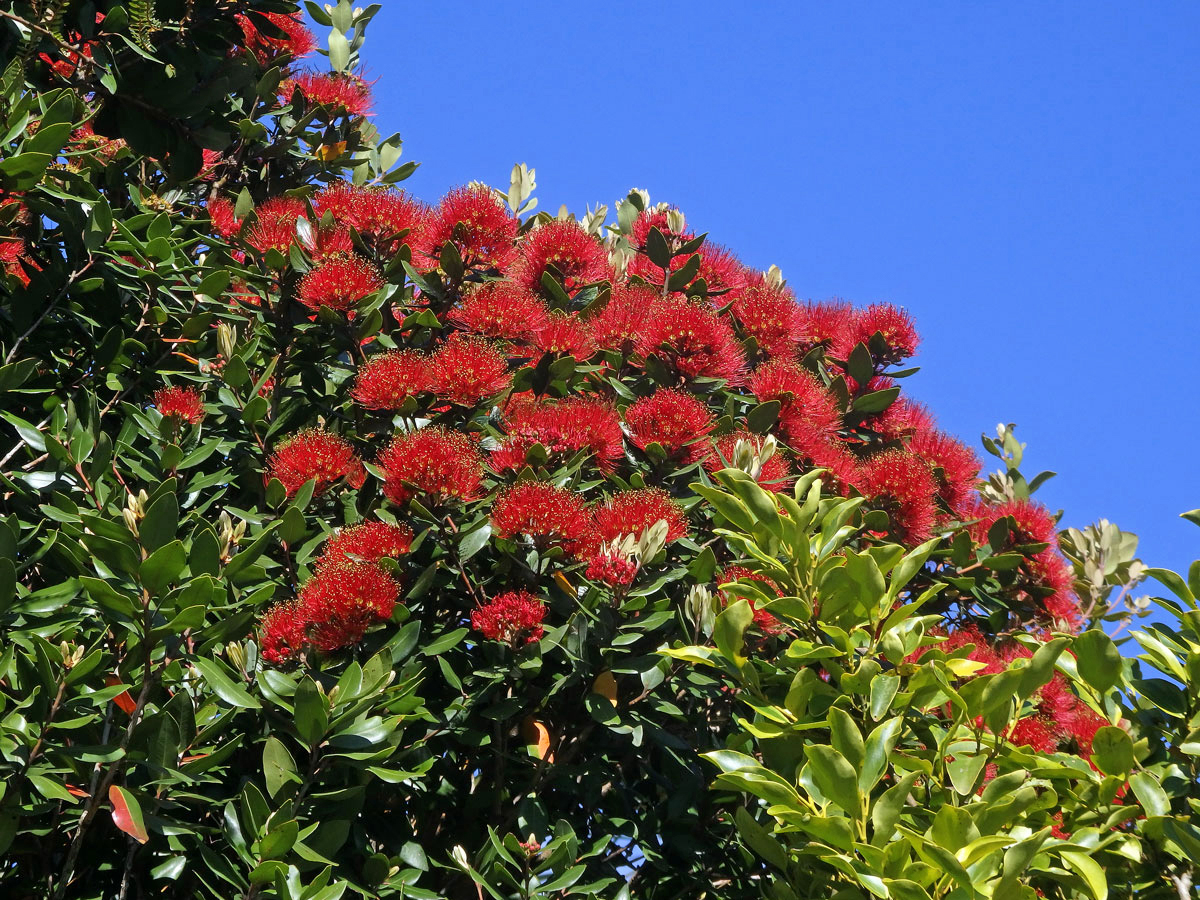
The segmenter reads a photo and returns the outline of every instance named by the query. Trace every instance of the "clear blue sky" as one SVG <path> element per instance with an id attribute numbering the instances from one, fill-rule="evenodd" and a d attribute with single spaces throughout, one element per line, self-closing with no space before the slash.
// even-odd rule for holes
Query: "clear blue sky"
<path id="1" fill-rule="evenodd" d="M 364 54 L 375 88 L 378 127 L 405 138 L 405 158 L 423 162 L 405 186 L 428 201 L 473 178 L 504 186 L 514 161 L 536 167 L 541 209 L 610 204 L 636 186 L 683 208 L 691 224 L 759 268 L 778 263 L 801 298 L 896 302 L 913 312 L 924 336 L 920 372 L 906 386 L 937 413 L 943 427 L 974 443 L 1001 420 L 1015 422 L 1029 447 L 1027 468 L 1059 471 L 1039 496 L 1077 527 L 1104 516 L 1141 535 L 1145 561 L 1180 569 L 1200 554 L 1200 532 L 1176 515 L 1200 504 L 1200 354 L 1200 3 L 712 3 L 417 3 L 388 0 L 369 32 Z"/>

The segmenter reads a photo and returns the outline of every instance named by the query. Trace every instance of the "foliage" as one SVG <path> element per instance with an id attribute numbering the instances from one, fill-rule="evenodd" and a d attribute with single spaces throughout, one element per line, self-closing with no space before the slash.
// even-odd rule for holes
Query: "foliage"
<path id="1" fill-rule="evenodd" d="M 642 190 L 581 217 L 535 213 L 535 171 L 516 165 L 507 192 L 468 184 L 431 207 L 394 188 L 416 168 L 370 122 L 371 86 L 358 75 L 366 27 L 379 7 L 305 5 L 311 19 L 329 30 L 326 72 L 302 61 L 316 45 L 289 1 L 24 2 L 0 10 L 5 60 L 0 219 L 3 450 L 0 495 L 0 890 L 11 897 L 634 897 L 761 897 L 738 841 L 750 817 L 771 841 L 764 811 L 710 785 L 712 766 L 799 718 L 817 736 L 839 685 L 845 714 L 869 738 L 860 698 L 896 688 L 875 722 L 922 670 L 925 707 L 889 716 L 899 748 L 860 797 L 925 761 L 943 771 L 967 726 L 976 749 L 953 756 L 1013 763 L 1023 751 L 963 722 L 962 660 L 907 661 L 933 626 L 1003 645 L 1011 634 L 1078 631 L 1129 614 L 1110 594 L 1140 577 L 1133 538 L 1107 526 L 1058 545 L 1055 517 L 1028 498 L 1045 476 L 1025 481 L 1011 427 L 984 443 L 1007 469 L 980 487 L 978 459 L 900 390 L 919 339 L 908 315 L 892 307 L 799 302 L 778 271 L 754 272 Z M 806 885 L 828 862 L 804 849 L 783 868 Z M 876 635 L 862 625 L 917 597 L 925 603 Z M 1130 682 L 1186 719 L 1169 682 Z M 1091 798 L 1096 778 L 1081 761 L 1058 779 Z M 1045 830 L 1046 802 L 1013 813 L 1016 828 Z M 1086 894 L 1094 870 L 1048 849 Z M 774 693 L 799 677 L 812 691 L 780 706 Z M 738 573 L 765 566 L 786 597 Z M 1155 780 L 1184 816 L 1185 784 Z M 1112 653 L 1099 637 L 1078 666 Z M 1163 820 L 1162 853 L 1181 845 Z M 1080 700 L 1115 722 L 1093 692 Z M 1100 827 L 1074 816 L 1061 827 Z"/>

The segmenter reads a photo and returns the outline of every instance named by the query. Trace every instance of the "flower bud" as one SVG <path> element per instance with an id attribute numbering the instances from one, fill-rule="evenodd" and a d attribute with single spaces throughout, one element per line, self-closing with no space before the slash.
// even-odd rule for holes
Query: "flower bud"
<path id="1" fill-rule="evenodd" d="M 223 322 L 218 325 L 217 332 L 217 344 L 219 354 L 226 360 L 231 359 L 235 351 L 237 335 L 236 328 Z"/>
<path id="2" fill-rule="evenodd" d="M 673 233 L 678 235 L 684 232 L 686 225 L 686 220 L 684 215 L 680 210 L 672 208 L 667 210 L 667 227 Z"/>
<path id="3" fill-rule="evenodd" d="M 245 664 L 246 660 L 245 651 L 243 647 L 240 643 L 234 642 L 227 645 L 225 649 L 225 653 L 230 662 L 239 670 L 245 671 Z"/>

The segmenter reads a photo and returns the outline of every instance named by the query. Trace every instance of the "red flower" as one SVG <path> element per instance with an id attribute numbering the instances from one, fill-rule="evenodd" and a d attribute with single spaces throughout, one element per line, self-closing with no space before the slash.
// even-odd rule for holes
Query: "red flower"
<path id="1" fill-rule="evenodd" d="M 338 224 L 334 223 L 315 227 L 302 238 L 303 245 L 313 259 L 318 261 L 331 257 L 341 256 L 350 257 L 354 252 L 354 242 L 348 229 Z"/>
<path id="2" fill-rule="evenodd" d="M 631 584 L 636 576 L 638 569 L 638 565 L 634 560 L 617 553 L 602 551 L 591 558 L 584 576 L 591 581 L 600 582 L 614 587 Z"/>
<path id="3" fill-rule="evenodd" d="M 169 418 L 195 425 L 199 424 L 205 416 L 202 395 L 198 389 L 189 387 L 169 386 L 157 390 L 153 397 L 154 404 L 164 418 Z"/>
<path id="4" fill-rule="evenodd" d="M 936 516 L 935 497 L 937 488 L 927 464 L 920 458 L 902 451 L 886 451 L 863 461 L 856 486 L 867 499 L 870 506 L 885 511 L 889 517 L 889 534 L 899 542 L 910 546 L 920 543 L 930 537 Z"/>
<path id="5" fill-rule="evenodd" d="M 330 652 L 359 642 L 371 624 L 390 618 L 399 597 L 399 584 L 377 564 L 368 562 L 340 561 L 321 566 L 299 592 L 297 616 L 303 621 L 308 642 L 319 651 Z"/>
<path id="6" fill-rule="evenodd" d="M 569 555 L 580 556 L 592 542 L 592 524 L 588 509 L 579 495 L 545 482 L 535 481 L 522 481 L 507 490 L 498 497 L 492 509 L 491 522 L 496 535 L 502 538 L 513 538 L 519 535 L 527 535 L 540 550 L 560 547 Z"/>
<path id="7" fill-rule="evenodd" d="M 542 354 L 565 355 L 571 356 L 578 360 L 585 360 L 596 352 L 596 347 L 588 331 L 576 316 L 552 311 L 541 326 L 534 334 L 532 343 Z"/>
<path id="8" fill-rule="evenodd" d="M 973 450 L 953 437 L 934 429 L 918 430 L 909 442 L 909 450 L 926 461 L 930 465 L 938 486 L 938 495 L 950 511 L 957 512 L 965 509 L 972 495 L 981 467 L 980 460 Z"/>
<path id="9" fill-rule="evenodd" d="M 306 623 L 300 614 L 298 603 L 294 601 L 277 603 L 263 616 L 260 625 L 260 645 L 262 658 L 272 664 L 281 665 L 291 661 L 294 656 L 303 651 L 307 643 L 305 631 Z"/>
<path id="10" fill-rule="evenodd" d="M 307 207 L 303 200 L 286 196 L 278 196 L 266 200 L 255 210 L 256 220 L 245 235 L 246 242 L 261 254 L 265 254 L 271 249 L 276 249 L 285 254 L 296 240 L 296 226 L 297 218 L 307 218 Z"/>
<path id="11" fill-rule="evenodd" d="M 729 323 L 714 312 L 682 299 L 670 299 L 657 304 L 648 320 L 638 350 L 644 357 L 653 354 L 684 379 L 706 378 L 722 379 L 733 384 L 740 383 L 746 367 L 742 346 Z"/>
<path id="12" fill-rule="evenodd" d="M 801 338 L 802 344 L 799 349 L 802 354 L 818 345 L 828 348 L 837 348 L 837 352 L 843 352 L 843 359 L 854 344 L 850 342 L 849 331 L 855 319 L 855 312 L 849 304 L 841 301 L 801 305 Z"/>
<path id="13" fill-rule="evenodd" d="M 228 238 L 238 233 L 242 225 L 242 220 L 236 217 L 234 205 L 226 199 L 221 197 L 214 197 L 208 201 L 207 208 L 213 229 L 218 234 L 224 238 Z"/>
<path id="14" fill-rule="evenodd" d="M 374 562 L 384 558 L 397 558 L 409 552 L 414 537 L 412 529 L 405 525 L 395 525 L 377 520 L 372 520 L 343 529 L 326 543 L 319 565 L 342 561 L 363 561 Z"/>
<path id="15" fill-rule="evenodd" d="M 611 279 L 613 275 L 605 246 L 575 222 L 555 219 L 535 228 L 524 237 L 519 246 L 520 257 L 513 276 L 514 282 L 534 293 L 542 293 L 542 275 L 550 270 L 570 294 L 585 285 Z"/>
<path id="16" fill-rule="evenodd" d="M 368 409 L 399 410 L 409 398 L 431 389 L 429 358 L 417 351 L 407 350 L 373 355 L 359 367 L 351 394 L 357 402 Z"/>
<path id="17" fill-rule="evenodd" d="M 801 424 L 788 431 L 789 444 L 801 463 L 801 468 L 820 468 L 825 470 L 820 479 L 833 491 L 847 496 L 851 485 L 857 481 L 859 474 L 858 460 L 841 441 L 814 426 Z"/>
<path id="18" fill-rule="evenodd" d="M 541 444 L 551 456 L 568 457 L 583 450 L 590 451 L 600 471 L 611 474 L 623 450 L 619 416 L 614 407 L 599 399 L 587 397 L 571 397 L 559 401 L 527 402 L 512 403 L 505 414 L 505 428 L 510 438 L 493 456 L 493 465 L 500 471 L 523 468 L 527 450 L 535 444 Z"/>
<path id="19" fill-rule="evenodd" d="M 588 320 L 594 342 L 602 349 L 614 351 L 628 356 L 635 352 L 647 324 L 653 315 L 661 297 L 652 287 L 636 285 L 614 285 L 610 299 L 601 311 Z"/>
<path id="20" fill-rule="evenodd" d="M 932 431 L 935 427 L 935 418 L 925 405 L 905 398 L 898 398 L 880 413 L 868 420 L 867 424 L 886 439 L 896 440 L 923 432 Z M 872 379 L 867 386 L 868 392 L 885 389 L 894 386 L 890 379 Z"/>
<path id="21" fill-rule="evenodd" d="M 713 440 L 713 451 L 703 460 L 707 471 L 714 473 L 733 464 L 736 446 L 741 439 L 747 441 L 756 453 L 761 448 L 762 438 L 747 431 L 741 430 L 723 435 Z M 790 466 L 780 453 L 776 452 L 762 465 L 757 480 L 762 487 L 773 492 L 787 491 L 790 487 L 791 479 Z"/>
<path id="22" fill-rule="evenodd" d="M 269 462 L 269 476 L 277 479 L 284 485 L 288 496 L 293 496 L 309 479 L 316 479 L 316 493 L 320 493 L 330 484 L 342 478 L 353 488 L 361 487 L 365 479 L 365 469 L 348 441 L 339 436 L 323 430 L 310 428 L 298 432 L 279 445 Z"/>
<path id="23" fill-rule="evenodd" d="M 672 500 L 664 490 L 652 488 L 621 491 L 595 510 L 594 517 L 596 536 L 604 546 L 630 535 L 640 538 L 643 533 L 660 521 L 665 521 L 668 528 L 666 541 L 670 543 L 687 535 L 687 516 L 683 508 Z"/>
<path id="24" fill-rule="evenodd" d="M 297 90 L 308 104 L 330 107 L 335 110 L 341 110 L 351 116 L 368 115 L 371 109 L 370 85 L 359 76 L 339 73 L 300 73 L 281 82 L 276 93 L 286 103 Z"/>
<path id="25" fill-rule="evenodd" d="M 657 209 L 644 210 L 639 213 L 632 225 L 630 237 L 631 242 L 636 248 L 645 249 L 647 239 L 651 228 L 657 228 L 667 241 L 676 240 L 682 243 L 690 240 L 695 236 L 689 232 L 676 233 L 671 231 L 668 224 L 669 220 L 669 211 L 666 207 Z"/>
<path id="26" fill-rule="evenodd" d="M 454 244 L 466 267 L 504 269 L 515 256 L 514 243 L 519 225 L 518 219 L 510 213 L 492 190 L 483 186 L 470 186 L 453 189 L 442 201 L 430 221 L 428 240 L 430 257 L 435 265 L 443 245 L 448 241 Z"/>
<path id="27" fill-rule="evenodd" d="M 473 611 L 471 615 L 471 626 L 483 634 L 485 638 L 506 643 L 513 647 L 540 640 L 544 634 L 545 605 L 542 601 L 526 591 L 515 591 L 499 594 L 486 604 Z"/>
<path id="28" fill-rule="evenodd" d="M 464 297 L 448 315 L 450 321 L 468 331 L 489 338 L 512 341 L 531 339 L 548 321 L 548 309 L 543 300 L 511 282 L 503 281 L 490 283 Z"/>
<path id="29" fill-rule="evenodd" d="M 781 403 L 778 417 L 781 433 L 788 442 L 794 444 L 803 437 L 809 439 L 811 430 L 830 437 L 841 426 L 842 418 L 835 399 L 815 375 L 792 360 L 778 358 L 758 367 L 750 377 L 750 389 L 759 402 L 777 401 Z"/>
<path id="30" fill-rule="evenodd" d="M 353 228 L 361 234 L 376 240 L 376 249 L 389 254 L 397 251 L 402 244 L 407 244 L 417 252 L 426 249 L 425 234 L 430 214 L 429 208 L 400 191 L 357 186 L 340 180 L 325 188 L 314 199 L 314 206 L 319 216 L 328 210 L 339 224 Z M 395 236 L 402 233 L 406 234 L 402 239 Z"/>
<path id="31" fill-rule="evenodd" d="M 357 256 L 336 256 L 325 260 L 301 279 L 296 297 L 303 305 L 316 312 L 323 306 L 340 311 L 345 311 L 381 287 L 383 281 L 378 271 L 372 264 Z"/>
<path id="32" fill-rule="evenodd" d="M 785 287 L 771 285 L 762 277 L 747 286 L 734 300 L 731 311 L 744 333 L 754 338 L 762 354 L 768 357 L 791 357 L 804 347 L 804 318 L 801 308 L 790 290 Z"/>
<path id="33" fill-rule="evenodd" d="M 857 343 L 866 343 L 870 349 L 870 339 L 879 332 L 886 349 L 876 357 L 876 362 L 897 363 L 914 355 L 920 341 L 911 316 L 905 311 L 889 304 L 873 304 L 855 315 L 844 336 L 844 344 L 836 351 L 843 355 L 848 355 Z"/>
<path id="34" fill-rule="evenodd" d="M 753 581 L 765 586 L 768 594 L 772 593 L 781 598 L 783 593 L 775 582 L 769 578 L 738 565 L 729 565 L 718 576 L 718 584 L 726 584 L 744 580 Z M 750 606 L 753 616 L 753 624 L 766 635 L 779 634 L 787 627 L 768 611 L 758 608 L 753 599 L 745 598 Z M 721 592 L 722 603 L 726 605 L 740 598 L 728 592 Z"/>
<path id="35" fill-rule="evenodd" d="M 481 401 L 495 396 L 505 390 L 511 382 L 507 358 L 488 342 L 462 333 L 458 333 L 451 336 L 432 356 L 430 374 L 432 388 L 439 398 L 462 406 L 473 407 Z"/>
<path id="36" fill-rule="evenodd" d="M 693 396 L 678 390 L 662 388 L 649 397 L 640 399 L 626 409 L 625 420 L 633 443 L 643 450 L 651 443 L 658 443 L 674 461 L 691 463 L 703 458 L 709 451 L 703 439 L 715 428 L 715 418 L 704 404 Z"/>
<path id="37" fill-rule="evenodd" d="M 260 63 L 265 65 L 284 55 L 297 59 L 310 53 L 316 46 L 316 39 L 301 21 L 301 14 L 297 12 L 292 14 L 274 13 L 261 13 L 269 22 L 283 33 L 282 35 L 264 33 L 254 23 L 251 17 L 243 14 L 238 14 L 236 18 L 243 31 L 245 48 L 253 53 Z"/>
<path id="38" fill-rule="evenodd" d="M 436 506 L 451 500 L 468 501 L 477 498 L 483 475 L 483 467 L 479 452 L 472 439 L 462 432 L 451 432 L 433 425 L 397 435 L 378 457 L 377 464 L 385 473 L 384 493 L 393 502 L 402 504 L 415 495 L 420 495 L 424 504 Z"/>

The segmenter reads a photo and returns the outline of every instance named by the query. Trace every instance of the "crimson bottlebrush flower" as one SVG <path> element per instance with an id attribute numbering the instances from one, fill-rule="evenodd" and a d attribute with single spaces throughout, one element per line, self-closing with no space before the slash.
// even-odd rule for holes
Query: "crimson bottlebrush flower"
<path id="1" fill-rule="evenodd" d="M 675 389 L 661 388 L 650 396 L 634 402 L 626 409 L 625 420 L 633 443 L 643 450 L 652 443 L 658 443 L 674 461 L 692 463 L 704 457 L 708 451 L 705 439 L 715 426 L 715 418 L 705 405 L 694 396 Z"/>
<path id="2" fill-rule="evenodd" d="M 660 521 L 665 521 L 668 529 L 666 539 L 669 544 L 687 535 L 687 516 L 683 508 L 672 500 L 664 490 L 652 488 L 621 491 L 594 510 L 595 535 L 605 546 L 630 534 L 639 539 L 643 533 Z"/>
<path id="3" fill-rule="evenodd" d="M 323 306 L 340 311 L 345 311 L 380 288 L 383 282 L 379 272 L 372 264 L 358 256 L 335 256 L 325 260 L 301 279 L 297 292 L 297 299 L 307 308 L 316 311 Z"/>
<path id="4" fill-rule="evenodd" d="M 304 248 L 316 262 L 327 258 L 340 256 L 349 257 L 354 253 L 354 243 L 348 229 L 335 223 L 327 225 L 320 225 L 301 235 Z"/>
<path id="5" fill-rule="evenodd" d="M 691 233 L 686 231 L 681 233 L 672 232 L 669 227 L 669 210 L 665 208 L 640 211 L 632 224 L 630 236 L 631 243 L 637 248 L 644 249 L 651 228 L 657 228 L 668 241 L 675 239 L 682 243 L 690 240 L 695 236 Z"/>
<path id="6" fill-rule="evenodd" d="M 214 197 L 207 202 L 207 208 L 213 229 L 222 237 L 228 238 L 238 233 L 242 225 L 242 220 L 236 217 L 234 205 L 228 200 L 222 197 Z"/>
<path id="7" fill-rule="evenodd" d="M 965 511 L 963 515 L 979 519 L 970 529 L 971 538 L 978 544 L 988 543 L 992 527 L 1002 518 L 1009 517 L 1008 534 L 1002 546 L 992 547 L 993 553 L 1004 552 L 1023 545 L 1046 544 L 1045 548 L 1028 557 L 1020 566 L 1027 579 L 1017 587 L 1023 591 L 1034 615 L 1044 615 L 1071 627 L 1077 627 L 1081 622 L 1078 599 L 1074 591 L 1074 575 L 1069 565 L 1059 552 L 1056 520 L 1044 506 L 1028 500 L 1015 500 L 1000 504 L 979 504 Z"/>
<path id="8" fill-rule="evenodd" d="M 427 506 L 436 506 L 451 500 L 470 501 L 478 496 L 483 474 L 482 461 L 476 444 L 465 434 L 430 426 L 397 435 L 378 457 L 377 464 L 385 473 L 384 493 L 391 501 L 402 504 L 417 494 Z"/>
<path id="9" fill-rule="evenodd" d="M 355 75 L 338 73 L 300 73 L 279 83 L 277 93 L 280 99 L 287 103 L 297 90 L 308 104 L 329 107 L 336 111 L 340 110 L 352 116 L 369 115 L 371 108 L 370 85 L 363 79 Z"/>
<path id="10" fill-rule="evenodd" d="M 783 593 L 774 581 L 743 566 L 731 565 L 725 567 L 718 577 L 718 584 L 727 584 L 744 580 L 754 581 L 766 587 L 768 594 L 773 593 L 778 597 L 782 597 Z M 787 627 L 769 612 L 758 607 L 753 599 L 745 598 L 750 606 L 753 616 L 753 624 L 765 635 L 779 634 Z M 725 606 L 740 598 L 728 592 L 721 592 L 721 599 Z"/>
<path id="11" fill-rule="evenodd" d="M 358 643 L 371 625 L 391 617 L 400 593 L 398 583 L 376 563 L 348 561 L 332 561 L 320 567 L 301 589 L 297 603 L 297 615 L 303 621 L 307 640 L 318 651 L 329 652 Z"/>
<path id="12" fill-rule="evenodd" d="M 314 206 L 319 216 L 328 211 L 339 224 L 353 228 L 362 235 L 375 240 L 377 249 L 382 252 L 395 253 L 403 243 L 418 251 L 425 250 L 425 233 L 430 212 L 428 207 L 401 191 L 358 186 L 339 180 L 329 185 L 314 197 Z M 394 237 L 403 233 L 403 238 Z"/>
<path id="13" fill-rule="evenodd" d="M 457 188 L 446 195 L 430 219 L 427 240 L 429 256 L 435 265 L 445 242 L 453 242 L 465 266 L 472 268 L 504 269 L 516 255 L 514 244 L 520 222 L 489 187 L 477 185 Z"/>
<path id="14" fill-rule="evenodd" d="M 801 324 L 800 333 L 802 344 L 799 351 L 805 353 L 814 347 L 820 345 L 829 349 L 835 348 L 845 358 L 847 344 L 850 340 L 849 333 L 855 318 L 855 312 L 851 305 L 843 301 L 829 301 L 831 302 L 805 304 L 800 307 L 800 316 Z M 853 350 L 853 343 L 848 346 Z"/>
<path id="15" fill-rule="evenodd" d="M 789 443 L 796 443 L 800 432 L 806 428 L 830 436 L 841 426 L 842 418 L 835 399 L 815 375 L 796 362 L 788 359 L 778 358 L 759 366 L 750 377 L 749 384 L 751 391 L 759 402 L 777 401 L 781 404 L 778 416 L 781 432 Z"/>
<path id="16" fill-rule="evenodd" d="M 935 429 L 924 429 L 916 432 L 909 441 L 908 450 L 926 461 L 931 468 L 938 486 L 938 494 L 949 511 L 958 512 L 965 508 L 972 495 L 981 467 L 980 460 L 973 450 L 960 441 Z"/>
<path id="17" fill-rule="evenodd" d="M 845 444 L 827 432 L 808 425 L 801 424 L 789 430 L 788 435 L 789 445 L 795 454 L 802 469 L 819 468 L 824 470 L 820 479 L 832 491 L 848 497 L 850 487 L 857 482 L 859 474 L 858 460 Z"/>
<path id="18" fill-rule="evenodd" d="M 511 382 L 507 358 L 490 343 L 473 336 L 458 333 L 451 336 L 431 357 L 430 376 L 432 389 L 439 398 L 462 406 L 473 407 L 481 401 L 495 396 L 505 390 Z"/>
<path id="19" fill-rule="evenodd" d="M 885 451 L 869 458 L 862 463 L 856 486 L 867 500 L 869 506 L 887 513 L 889 520 L 888 533 L 900 543 L 911 546 L 930 538 L 936 517 L 935 498 L 937 487 L 927 464 L 917 456 L 903 451 Z"/>
<path id="20" fill-rule="evenodd" d="M 578 360 L 586 360 L 596 352 L 596 347 L 587 328 L 576 316 L 558 312 L 552 312 L 547 317 L 544 323 L 533 333 L 532 345 L 543 354 L 564 355 L 571 356 Z"/>
<path id="21" fill-rule="evenodd" d="M 302 22 L 299 12 L 291 14 L 275 13 L 261 13 L 282 35 L 266 33 L 254 23 L 252 17 L 239 13 L 236 18 L 243 31 L 244 45 L 264 66 L 284 54 L 296 59 L 311 53 L 316 47 L 316 38 Z"/>
<path id="22" fill-rule="evenodd" d="M 430 362 L 428 357 L 416 351 L 406 350 L 373 355 L 359 367 L 351 394 L 357 402 L 368 409 L 399 410 L 409 398 L 431 389 Z"/>
<path id="23" fill-rule="evenodd" d="M 600 582 L 614 587 L 632 584 L 638 570 L 638 565 L 636 561 L 619 553 L 610 552 L 606 550 L 598 553 L 592 557 L 585 572 L 585 576 L 589 581 Z"/>
<path id="24" fill-rule="evenodd" d="M 742 346 L 729 323 L 712 311 L 685 300 L 672 298 L 658 303 L 646 324 L 638 349 L 642 356 L 655 355 L 677 374 L 686 379 L 705 378 L 722 379 L 732 384 L 740 384 L 746 365 Z"/>
<path id="25" fill-rule="evenodd" d="M 25 287 L 29 285 L 31 278 L 25 267 L 30 266 L 35 269 L 41 269 L 28 255 L 28 248 L 25 239 L 2 237 L 0 241 L 0 263 L 6 275 L 17 278 Z"/>
<path id="26" fill-rule="evenodd" d="M 534 228 L 521 241 L 519 247 L 519 260 L 514 268 L 513 281 L 533 293 L 542 293 L 542 275 L 550 270 L 568 292 L 573 292 L 584 285 L 611 279 L 613 274 L 604 245 L 575 222 L 556 219 Z"/>
<path id="27" fill-rule="evenodd" d="M 96 134 L 91 122 L 85 122 L 71 134 L 67 148 L 69 156 L 75 153 L 87 153 L 105 163 L 109 162 L 123 149 L 128 145 L 121 139 L 114 139 Z M 216 151 L 204 151 L 206 162 L 209 154 Z"/>
<path id="28" fill-rule="evenodd" d="M 614 351 L 626 356 L 635 353 L 647 324 L 653 316 L 661 297 L 652 287 L 636 285 L 614 285 L 610 298 L 602 310 L 588 319 L 592 337 L 599 348 Z"/>
<path id="29" fill-rule="evenodd" d="M 834 351 L 847 356 L 857 343 L 867 343 L 869 348 L 872 336 L 877 333 L 881 334 L 886 350 L 877 357 L 877 362 L 896 363 L 914 355 L 920 341 L 911 316 L 905 311 L 889 304 L 875 304 L 857 312 L 843 335 L 843 344 Z"/>
<path id="30" fill-rule="evenodd" d="M 472 627 L 483 634 L 486 639 L 500 641 L 514 647 L 540 640 L 544 634 L 543 622 L 546 612 L 544 602 L 526 591 L 514 591 L 499 594 L 482 606 L 472 611 L 471 618 Z"/>
<path id="31" fill-rule="evenodd" d="M 770 284 L 761 276 L 746 286 L 733 301 L 731 312 L 741 328 L 743 333 L 754 338 L 762 355 L 769 357 L 793 357 L 803 348 L 804 334 L 804 322 L 801 308 L 792 292 L 785 287 Z"/>
<path id="32" fill-rule="evenodd" d="M 365 469 L 349 442 L 337 435 L 320 429 L 309 428 L 290 436 L 279 445 L 269 461 L 269 477 L 279 479 L 290 497 L 312 478 L 316 480 L 315 492 L 320 493 L 331 483 L 344 478 L 352 488 L 360 488 L 365 480 Z"/>
<path id="33" fill-rule="evenodd" d="M 255 211 L 255 222 L 246 233 L 245 239 L 248 244 L 260 253 L 264 254 L 272 248 L 285 253 L 297 240 L 296 228 L 297 219 L 307 217 L 307 207 L 303 200 L 286 196 L 277 196 L 264 201 Z"/>
<path id="34" fill-rule="evenodd" d="M 1047 718 L 1041 715 L 1032 715 L 1021 719 L 1013 726 L 1011 731 L 1008 735 L 1008 741 L 1015 746 L 1027 746 L 1038 753 L 1053 753 L 1058 751 L 1059 738 L 1053 725 Z"/>
<path id="35" fill-rule="evenodd" d="M 409 552 L 414 536 L 412 529 L 402 524 L 395 525 L 377 520 L 372 520 L 343 529 L 326 543 L 319 565 L 340 561 L 362 561 L 373 562 L 386 558 L 397 558 Z"/>
<path id="36" fill-rule="evenodd" d="M 190 387 L 170 386 L 158 389 L 153 396 L 153 403 L 162 416 L 195 425 L 200 423 L 205 415 L 202 396 L 198 389 Z"/>
<path id="37" fill-rule="evenodd" d="M 582 450 L 590 451 L 600 472 L 611 473 L 623 451 L 619 414 L 613 406 L 600 399 L 588 397 L 571 397 L 561 400 L 511 403 L 504 416 L 504 426 L 509 438 L 492 456 L 492 465 L 498 471 L 523 468 L 527 450 L 535 444 L 540 444 L 551 455 L 557 457 L 573 455 Z"/>
<path id="38" fill-rule="evenodd" d="M 276 604 L 264 614 L 261 620 L 259 641 L 261 653 L 264 660 L 276 666 L 288 663 L 305 648 L 307 641 L 305 631 L 306 623 L 299 611 L 298 602 L 289 601 Z"/>
<path id="39" fill-rule="evenodd" d="M 503 281 L 490 283 L 464 297 L 447 316 L 451 322 L 468 331 L 489 338 L 512 341 L 528 339 L 539 332 L 548 322 L 550 312 L 545 302 L 535 295 L 512 282 Z"/>
<path id="40" fill-rule="evenodd" d="M 499 496 L 492 508 L 491 521 L 495 534 L 503 539 L 525 534 L 540 551 L 558 547 L 569 555 L 580 556 L 593 541 L 591 517 L 582 497 L 570 491 L 542 481 L 522 481 L 511 487 Z"/>
<path id="41" fill-rule="evenodd" d="M 735 450 L 739 441 L 746 440 L 756 453 L 761 448 L 762 438 L 745 430 L 740 430 L 725 434 L 713 440 L 713 451 L 704 459 L 704 467 L 711 473 L 715 473 L 734 464 Z M 790 466 L 778 451 L 770 456 L 762 466 L 756 481 L 765 489 L 774 492 L 781 492 L 789 489 L 792 479 Z"/>
<path id="42" fill-rule="evenodd" d="M 866 424 L 886 439 L 898 440 L 935 429 L 935 418 L 927 407 L 922 404 L 900 396 L 880 413 L 868 419 Z M 868 383 L 868 392 L 887 388 L 874 387 L 877 378 Z M 894 386 L 890 379 L 877 379 L 881 383 L 886 382 L 887 387 Z"/>

